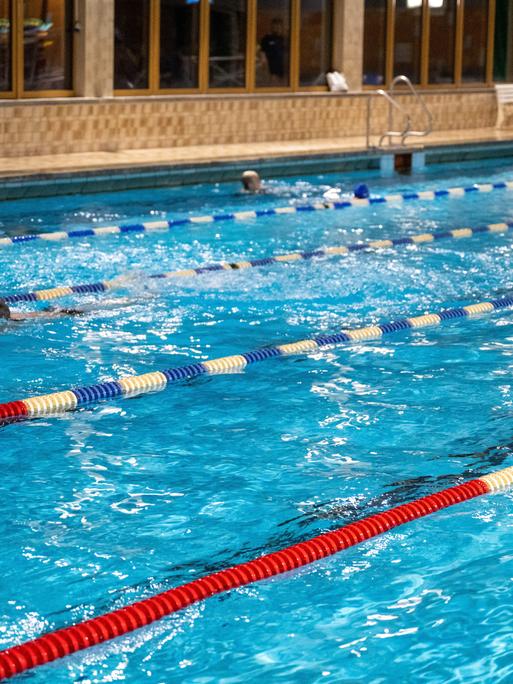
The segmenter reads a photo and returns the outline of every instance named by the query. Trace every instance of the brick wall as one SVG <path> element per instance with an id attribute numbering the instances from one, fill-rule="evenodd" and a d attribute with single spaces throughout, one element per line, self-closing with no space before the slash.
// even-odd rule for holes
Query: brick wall
<path id="1" fill-rule="evenodd" d="M 116 98 L 93 100 L 73 99 L 56 101 L 0 102 L 0 139 L 2 146 L 0 156 L 14 156 L 146 148 L 284 140 L 296 140 L 365 135 L 367 97 L 360 95 L 332 95 L 323 92 L 296 95 L 211 96 L 136 98 Z M 496 99 L 493 89 L 470 92 L 427 93 L 425 98 L 433 113 L 435 130 L 457 130 L 494 127 L 496 118 Z M 374 133 L 382 132 L 386 126 L 386 105 L 377 97 L 373 105 L 372 126 Z M 418 111 L 412 127 L 423 127 L 422 115 Z"/>

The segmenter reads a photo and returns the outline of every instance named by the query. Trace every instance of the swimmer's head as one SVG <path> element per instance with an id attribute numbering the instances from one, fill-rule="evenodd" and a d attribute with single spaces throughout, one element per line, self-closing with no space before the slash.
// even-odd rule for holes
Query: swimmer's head
<path id="1" fill-rule="evenodd" d="M 11 315 L 10 309 L 8 305 L 4 302 L 6 301 L 0 299 L 0 319 L 10 319 Z"/>
<path id="2" fill-rule="evenodd" d="M 245 170 L 241 177 L 241 182 L 245 190 L 251 192 L 258 192 L 261 188 L 261 180 L 259 175 L 256 171 L 252 170 Z"/>

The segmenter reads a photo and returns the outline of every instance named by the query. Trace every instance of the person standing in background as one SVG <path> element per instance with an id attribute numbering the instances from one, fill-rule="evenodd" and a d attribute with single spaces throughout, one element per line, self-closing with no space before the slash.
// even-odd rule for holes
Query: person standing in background
<path id="1" fill-rule="evenodd" d="M 286 45 L 283 21 L 279 18 L 274 18 L 271 23 L 271 31 L 263 36 L 260 42 L 260 49 L 265 57 L 272 85 L 283 85 L 285 74 L 285 67 Z"/>

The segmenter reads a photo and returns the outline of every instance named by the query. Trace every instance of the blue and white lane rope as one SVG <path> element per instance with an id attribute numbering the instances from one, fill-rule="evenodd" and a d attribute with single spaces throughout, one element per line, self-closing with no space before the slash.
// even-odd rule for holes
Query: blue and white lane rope
<path id="1" fill-rule="evenodd" d="M 446 239 L 460 239 L 488 233 L 496 234 L 509 232 L 513 227 L 513 222 L 504 222 L 471 228 L 467 227 L 444 231 L 428 232 L 405 237 L 379 239 L 363 242 L 351 243 L 346 245 L 318 248 L 307 251 L 299 251 L 263 258 L 233 262 L 224 262 L 187 269 L 147 275 L 148 279 L 168 279 L 194 277 L 209 272 L 239 270 L 286 263 L 294 263 L 319 257 L 329 258 L 345 256 L 351 253 L 361 253 L 362 251 L 387 249 L 410 245 L 418 245 Z M 134 279 L 128 273 L 114 279 L 68 286 L 56 286 L 44 289 L 5 295 L 0 298 L 8 304 L 53 300 L 75 294 L 100 293 L 124 288 L 134 283 Z"/>
<path id="2" fill-rule="evenodd" d="M 119 234 L 166 232 L 178 226 L 214 223 L 225 221 L 254 219 L 267 216 L 293 214 L 304 212 L 345 209 L 350 207 L 383 204 L 393 204 L 411 200 L 433 200 L 440 197 L 461 197 L 474 192 L 486 193 L 503 189 L 513 190 L 513 181 L 500 181 L 493 183 L 479 183 L 472 186 L 391 194 L 363 199 L 355 198 L 332 202 L 321 201 L 310 204 L 224 213 L 121 225 L 114 225 L 95 228 L 83 228 L 66 231 L 58 231 L 36 234 L 28 234 L 9 237 L 0 237 L 0 247 L 40 242 L 56 242 L 71 239 L 97 237 Z"/>
<path id="3" fill-rule="evenodd" d="M 88 404 L 92 404 L 118 397 L 130 397 L 164 390 L 171 383 L 200 376 L 206 374 L 220 374 L 241 371 L 247 366 L 270 358 L 317 351 L 331 345 L 335 345 L 374 340 L 395 332 L 435 326 L 447 321 L 489 313 L 501 309 L 513 307 L 513 296 L 460 307 L 360 328 L 343 330 L 337 333 L 320 335 L 299 341 L 261 348 L 236 355 L 199 362 L 175 368 L 126 377 L 116 380 L 11 402 L 0 404 L 0 420 L 4 421 L 34 418 L 71 411 Z"/>

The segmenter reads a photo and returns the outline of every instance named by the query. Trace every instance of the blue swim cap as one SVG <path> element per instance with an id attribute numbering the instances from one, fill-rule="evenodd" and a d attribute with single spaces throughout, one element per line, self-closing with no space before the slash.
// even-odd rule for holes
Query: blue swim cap
<path id="1" fill-rule="evenodd" d="M 369 189 L 367 185 L 363 183 L 362 184 L 358 184 L 354 189 L 354 196 L 359 199 L 364 199 L 369 198 Z"/>

